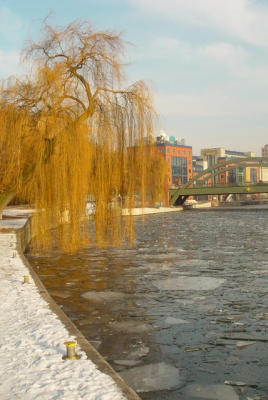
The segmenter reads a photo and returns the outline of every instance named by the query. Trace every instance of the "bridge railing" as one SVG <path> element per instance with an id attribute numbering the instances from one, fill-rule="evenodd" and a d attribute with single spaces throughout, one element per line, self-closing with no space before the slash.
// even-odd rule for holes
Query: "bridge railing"
<path id="1" fill-rule="evenodd" d="M 257 181 L 259 182 L 254 181 L 234 182 L 217 182 L 215 183 L 208 180 L 204 182 L 200 181 L 197 181 L 190 185 L 189 188 L 208 187 L 222 187 L 239 186 L 243 187 L 244 186 L 253 186 L 268 185 L 268 181 Z"/>

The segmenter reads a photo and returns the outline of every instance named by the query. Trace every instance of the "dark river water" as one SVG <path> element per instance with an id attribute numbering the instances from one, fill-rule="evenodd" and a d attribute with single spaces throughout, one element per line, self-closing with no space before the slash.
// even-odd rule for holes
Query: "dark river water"
<path id="1" fill-rule="evenodd" d="M 137 391 L 142 399 L 192 400 L 201 399 L 235 400 L 240 399 L 268 399 L 268 207 L 254 207 L 230 210 L 202 211 L 196 210 L 147 216 L 144 228 L 141 217 L 135 217 L 136 239 L 134 249 L 112 249 L 100 250 L 90 247 L 73 255 L 55 251 L 45 254 L 27 254 L 27 258 L 54 299 L 84 335 L 98 350 L 127 383 Z"/>

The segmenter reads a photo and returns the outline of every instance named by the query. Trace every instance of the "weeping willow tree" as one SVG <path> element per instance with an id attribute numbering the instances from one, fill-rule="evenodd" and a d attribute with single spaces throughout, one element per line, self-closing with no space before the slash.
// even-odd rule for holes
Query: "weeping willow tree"
<path id="1" fill-rule="evenodd" d="M 134 192 L 138 190 L 142 195 L 144 201 L 149 182 L 151 192 L 159 192 L 159 168 L 150 168 L 150 161 L 148 157 L 128 157 L 126 150 L 128 146 L 140 145 L 142 155 L 146 137 L 149 142 L 153 131 L 156 118 L 151 91 L 143 80 L 125 88 L 124 64 L 122 62 L 125 47 L 121 35 L 110 31 L 100 32 L 96 31 L 89 22 L 76 21 L 63 28 L 50 25 L 45 19 L 37 42 L 29 42 L 22 54 L 29 67 L 29 75 L 19 78 L 11 77 L 0 85 L 0 148 L 1 152 L 0 167 L 0 216 L 4 207 L 16 196 L 20 196 L 36 207 L 34 223 L 38 245 L 43 246 L 49 245 L 49 229 L 53 224 L 61 227 L 60 243 L 62 247 L 74 251 L 89 237 L 86 229 L 81 229 L 81 223 L 85 214 L 85 200 L 88 195 L 93 195 L 96 201 L 95 224 L 96 237 L 100 246 L 118 243 L 124 237 L 133 238 L 131 218 L 123 224 L 115 200 L 120 194 L 125 207 L 132 208 L 134 204 Z M 152 187 L 154 180 L 156 185 Z"/>

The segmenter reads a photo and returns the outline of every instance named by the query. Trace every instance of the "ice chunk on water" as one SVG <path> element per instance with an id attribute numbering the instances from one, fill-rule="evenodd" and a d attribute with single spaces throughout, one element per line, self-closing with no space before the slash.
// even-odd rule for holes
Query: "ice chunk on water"
<path id="1" fill-rule="evenodd" d="M 99 301 L 116 300 L 121 298 L 124 297 L 124 293 L 118 292 L 110 291 L 106 290 L 108 291 L 92 291 L 86 292 L 80 296 L 83 297 L 83 298 L 92 300 Z"/>
<path id="2" fill-rule="evenodd" d="M 165 320 L 165 323 L 168 324 L 174 325 L 179 324 L 188 324 L 192 322 L 183 319 L 179 319 L 172 317 L 168 316 Z"/>
<path id="3" fill-rule="evenodd" d="M 242 349 L 252 345 L 256 343 L 255 341 L 240 341 L 236 343 L 236 347 L 239 349 Z"/>
<path id="4" fill-rule="evenodd" d="M 206 400 L 212 399 L 215 400 L 239 400 L 239 398 L 235 391 L 233 387 L 222 385 L 224 384 L 213 384 L 203 385 L 191 384 L 184 389 L 184 394 L 195 398 L 200 398 Z"/>
<path id="5" fill-rule="evenodd" d="M 161 290 L 213 290 L 217 288 L 222 285 L 226 280 L 221 278 L 205 277 L 196 277 L 182 276 L 178 278 L 167 279 L 163 280 L 157 280 L 152 283 Z"/>
<path id="6" fill-rule="evenodd" d="M 127 366 L 134 366 L 139 364 L 142 362 L 139 360 L 114 360 L 113 362 L 118 365 Z"/>
<path id="7" fill-rule="evenodd" d="M 59 290 L 52 290 L 49 292 L 51 296 L 54 296 L 62 298 L 66 298 L 70 297 L 70 293 L 69 295 L 67 292 Z"/>
<path id="8" fill-rule="evenodd" d="M 149 351 L 149 347 L 148 347 L 143 344 L 141 347 L 136 350 L 129 353 L 127 357 L 130 359 L 135 359 L 139 357 L 143 357 L 147 355 Z"/>
<path id="9" fill-rule="evenodd" d="M 117 330 L 126 332 L 139 333 L 146 332 L 151 330 L 154 328 L 149 324 L 138 321 L 122 321 L 124 322 L 119 322 L 113 323 L 109 325 L 110 327 Z"/>
<path id="10" fill-rule="evenodd" d="M 170 365 L 163 362 L 156 364 L 152 364 L 134 368 L 121 372 L 120 375 L 126 383 L 128 385 L 136 391 L 139 392 L 143 392 L 163 390 L 169 390 L 175 387 L 179 387 L 183 386 L 185 382 L 181 377 L 178 369 Z"/>

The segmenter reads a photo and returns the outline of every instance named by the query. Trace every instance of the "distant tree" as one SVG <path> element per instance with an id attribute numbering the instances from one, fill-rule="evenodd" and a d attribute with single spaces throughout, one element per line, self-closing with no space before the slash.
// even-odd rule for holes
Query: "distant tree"
<path id="1" fill-rule="evenodd" d="M 85 211 L 85 199 L 88 194 L 94 195 L 96 199 L 95 227 L 97 240 L 100 245 L 118 242 L 123 235 L 122 224 L 115 208 L 110 204 L 118 194 L 127 200 L 125 205 L 131 208 L 133 204 L 134 192 L 137 188 L 135 178 L 137 171 L 143 171 L 139 189 L 145 197 L 148 178 L 143 158 L 130 162 L 126 154 L 126 147 L 138 144 L 143 147 L 145 137 L 152 135 L 156 115 L 153 105 L 152 93 L 144 81 L 139 81 L 128 87 L 124 88 L 125 79 L 122 58 L 124 51 L 124 43 L 120 34 L 109 31 L 100 32 L 95 30 L 89 22 L 74 21 L 66 27 L 53 27 L 44 20 L 39 41 L 29 43 L 22 53 L 23 57 L 30 65 L 30 75 L 19 78 L 11 77 L 2 83 L 0 91 L 0 216 L 4 207 L 16 196 L 21 196 L 35 205 L 37 210 L 44 210 L 35 214 L 35 227 L 39 245 L 47 245 L 49 241 L 48 232 L 52 222 L 61 226 L 61 246 L 75 251 L 81 244 L 81 227 L 80 223 Z M 70 223 L 69 232 L 62 222 L 67 215 Z M 150 173 L 150 186 L 154 179 Z M 130 224 L 128 229 L 133 232 Z"/>

